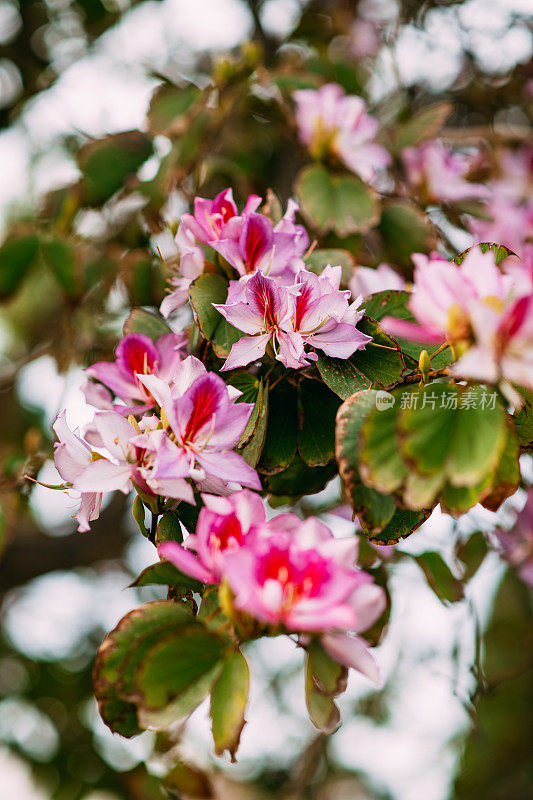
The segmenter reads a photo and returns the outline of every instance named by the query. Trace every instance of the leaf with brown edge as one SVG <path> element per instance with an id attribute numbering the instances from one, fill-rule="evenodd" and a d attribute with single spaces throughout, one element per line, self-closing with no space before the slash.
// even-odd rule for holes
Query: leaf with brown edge
<path id="1" fill-rule="evenodd" d="M 318 639 L 313 639 L 307 650 L 308 657 L 309 661 L 308 666 L 315 684 L 319 692 L 327 695 L 332 698 L 338 696 L 344 692 L 347 686 L 348 676 L 348 668 L 340 664 L 329 656 L 323 648 Z"/>

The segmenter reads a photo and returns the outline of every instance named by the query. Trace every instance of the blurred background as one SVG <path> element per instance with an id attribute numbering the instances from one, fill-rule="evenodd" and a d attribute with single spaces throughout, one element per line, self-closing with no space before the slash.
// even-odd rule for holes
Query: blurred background
<path id="1" fill-rule="evenodd" d="M 370 106 L 383 120 L 421 102 L 452 102 L 449 135 L 477 145 L 479 140 L 531 142 L 533 0 L 426 0 L 365 0 L 358 2 L 315 0 L 0 0 L 0 233 L 5 242 L 0 249 L 0 503 L 0 800 L 155 800 L 165 796 L 156 777 L 165 769 L 165 752 L 178 741 L 183 752 L 202 767 L 214 768 L 205 706 L 195 712 L 183 736 L 146 733 L 130 741 L 111 735 L 98 717 L 90 682 L 96 646 L 126 611 L 159 595 L 156 590 L 126 588 L 139 571 L 154 560 L 153 547 L 138 534 L 124 498 L 114 497 L 89 534 L 74 533 L 74 502 L 62 493 L 23 486 L 23 473 L 55 484 L 50 423 L 68 405 L 71 425 L 82 425 L 91 418 L 81 392 L 82 366 L 110 355 L 130 305 L 159 305 L 165 279 L 154 251 L 169 248 L 170 230 L 189 200 L 186 175 L 181 189 L 170 191 L 159 180 L 163 163 L 172 165 L 174 186 L 191 149 L 202 147 L 209 134 L 193 120 L 177 139 L 161 128 L 150 144 L 145 136 L 146 116 L 153 90 L 161 84 L 205 88 L 210 70 L 231 50 L 236 72 L 254 58 L 246 42 L 257 41 L 271 63 L 281 48 L 287 59 L 320 56 L 337 65 L 330 76 L 354 94 L 363 86 Z M 346 800 L 526 800 L 533 797 L 531 751 L 532 667 L 533 663 L 529 590 L 477 533 L 510 524 L 526 498 L 520 491 L 498 515 L 476 507 L 458 523 L 436 511 L 422 528 L 383 559 L 388 565 L 393 614 L 378 652 L 386 678 L 385 690 L 376 693 L 361 675 L 353 675 L 340 703 L 344 724 L 330 740 L 316 734 L 306 716 L 300 655 L 287 640 L 268 640 L 249 649 L 254 675 L 251 704 L 237 765 L 218 762 L 212 777 L 220 798 L 308 798 Z M 252 190 L 263 194 L 273 181 L 282 198 L 296 169 L 283 163 L 283 141 L 268 133 L 263 105 L 269 100 L 258 92 L 252 106 L 231 108 L 227 137 L 244 135 L 237 121 L 253 121 L 258 153 L 245 164 L 220 156 L 217 170 L 242 195 Z M 81 203 L 74 190 L 96 139 L 128 130 L 121 141 L 143 190 L 116 193 L 93 183 L 94 201 Z M 427 551 L 437 552 L 451 569 L 445 591 L 434 592 L 415 557 Z M 468 540 L 472 577 L 464 587 L 457 579 L 456 549 Z M 458 251 L 473 242 L 467 227 L 448 220 L 445 233 Z M 309 511 L 327 504 L 339 489 L 334 484 L 306 501 Z M 354 525 L 339 516 L 325 515 L 338 534 L 353 533 Z M 36 246 L 41 246 L 45 267 L 28 266 Z M 141 206 L 152 224 L 138 223 Z M 75 220 L 76 247 L 67 239 Z"/>

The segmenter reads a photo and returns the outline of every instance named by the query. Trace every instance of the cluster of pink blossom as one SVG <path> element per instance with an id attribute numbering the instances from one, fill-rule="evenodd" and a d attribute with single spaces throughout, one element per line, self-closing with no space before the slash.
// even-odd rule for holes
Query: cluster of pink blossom
<path id="1" fill-rule="evenodd" d="M 201 198 L 195 199 L 195 214 L 183 214 L 177 235 L 177 245 L 180 252 L 180 276 L 174 279 L 174 290 L 163 302 L 161 309 L 166 316 L 186 301 L 188 288 L 192 280 L 203 272 L 205 261 L 203 246 L 207 245 L 222 256 L 240 277 L 230 281 L 226 303 L 213 305 L 234 327 L 246 334 L 233 347 L 223 369 L 229 370 L 262 358 L 267 351 L 288 368 L 299 369 L 319 357 L 311 348 L 320 349 L 328 355 L 347 359 L 358 349 L 363 348 L 372 339 L 355 328 L 365 310 L 360 309 L 361 297 L 350 303 L 351 290 L 340 291 L 341 266 L 326 267 L 319 277 L 305 268 L 305 253 L 309 245 L 309 238 L 304 227 L 295 223 L 296 203 L 289 201 L 286 215 L 275 225 L 264 215 L 255 211 L 261 199 L 254 195 L 249 197 L 242 214 L 238 214 L 231 192 L 228 188 L 212 201 Z M 93 376 L 99 378 L 93 367 Z"/>
<path id="2" fill-rule="evenodd" d="M 172 280 L 174 291 L 165 298 L 161 306 L 161 311 L 166 317 L 188 301 L 188 290 L 190 285 L 204 270 L 206 258 L 205 246 L 221 254 L 240 276 L 249 276 L 259 270 L 281 281 L 291 281 L 298 269 L 304 266 L 302 258 L 309 245 L 309 238 L 303 226 L 294 223 L 297 204 L 289 200 L 287 211 L 283 218 L 275 225 L 265 216 L 256 211 L 262 199 L 255 195 L 250 195 L 240 215 L 232 195 L 232 191 L 229 187 L 211 200 L 197 197 L 194 202 L 194 214 L 183 214 L 176 237 L 176 243 L 180 258 L 179 275 Z"/>
<path id="3" fill-rule="evenodd" d="M 533 388 L 533 295 L 531 285 L 533 270 L 530 253 L 527 260 L 513 263 L 502 272 L 496 263 L 494 251 L 483 253 L 477 248 L 472 248 L 459 266 L 439 257 L 416 254 L 412 257 L 415 263 L 414 286 L 410 301 L 410 309 L 417 322 L 386 317 L 382 324 L 389 333 L 423 343 L 441 344 L 445 341 L 456 349 L 459 359 L 452 369 L 456 376 L 495 383 L 501 380 Z"/>
<path id="4" fill-rule="evenodd" d="M 292 513 L 282 513 L 268 522 L 261 497 L 244 489 L 227 497 L 202 496 L 204 506 L 200 512 L 195 534 L 188 536 L 183 545 L 170 541 L 158 546 L 160 556 L 170 561 L 181 571 L 204 583 L 213 584 L 227 583 L 233 594 L 232 606 L 238 612 L 242 612 L 279 633 L 299 633 L 304 644 L 310 636 L 319 634 L 324 648 L 336 661 L 361 672 L 377 683 L 379 679 L 379 668 L 366 642 L 359 634 L 369 628 L 382 614 L 387 603 L 383 589 L 373 583 L 371 576 L 356 567 L 357 541 L 355 537 L 336 539 L 326 526 L 314 517 L 304 522 Z"/>
<path id="5" fill-rule="evenodd" d="M 297 90 L 293 95 L 296 106 L 296 120 L 301 141 L 307 146 L 313 158 L 319 159 L 329 154 L 333 154 L 364 181 L 371 181 L 376 175 L 378 171 L 390 165 L 391 157 L 387 150 L 375 141 L 379 123 L 374 117 L 368 114 L 364 100 L 357 96 L 347 96 L 339 85 L 331 83 L 323 86 L 316 90 L 311 89 Z"/>
<path id="6" fill-rule="evenodd" d="M 159 497 L 195 503 L 193 489 L 226 494 L 245 485 L 260 490 L 261 486 L 257 473 L 234 450 L 252 412 L 253 405 L 236 401 L 241 393 L 207 370 L 199 360 L 192 356 L 181 359 L 182 339 L 173 335 L 162 337 L 154 345 L 148 337 L 129 333 L 118 346 L 116 362 L 100 362 L 86 371 L 102 383 L 88 388 L 86 393 L 98 409 L 84 438 L 67 427 L 64 411 L 57 419 L 54 428 L 59 440 L 55 448 L 56 466 L 67 487 L 81 494 L 81 505 L 77 515 L 80 530 L 87 530 L 90 522 L 98 517 L 103 492 L 118 490 L 128 494 L 134 488 L 153 498 Z"/>

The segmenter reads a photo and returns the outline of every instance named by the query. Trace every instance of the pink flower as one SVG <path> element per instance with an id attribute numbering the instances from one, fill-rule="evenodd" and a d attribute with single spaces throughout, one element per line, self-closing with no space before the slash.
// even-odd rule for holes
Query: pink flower
<path id="1" fill-rule="evenodd" d="M 242 457 L 233 451 L 248 421 L 254 405 L 243 403 L 234 403 L 235 395 L 218 375 L 207 372 L 203 364 L 191 355 L 177 367 L 172 387 L 153 375 L 142 376 L 141 380 L 156 400 L 165 416 L 165 427 L 169 433 L 161 442 L 151 444 L 148 438 L 143 439 L 143 444 L 155 454 L 153 478 L 161 481 L 173 476 L 185 458 L 191 476 L 201 489 L 225 493 L 230 482 L 257 489 L 262 488 L 256 471 L 247 464 Z"/>
<path id="2" fill-rule="evenodd" d="M 466 177 L 475 163 L 475 157 L 454 153 L 447 149 L 441 141 L 433 140 L 422 144 L 419 148 L 408 147 L 403 150 L 402 157 L 406 169 L 408 181 L 420 194 L 426 202 L 443 201 L 454 202 L 466 199 L 483 198 L 490 196 L 490 190 L 485 186 L 467 181 Z"/>
<path id="3" fill-rule="evenodd" d="M 192 232 L 181 224 L 176 235 L 176 244 L 180 255 L 179 260 L 179 274 L 172 277 L 170 283 L 174 290 L 163 299 L 160 308 L 161 313 L 165 318 L 188 302 L 189 297 L 188 292 L 190 284 L 203 273 L 205 262 L 205 256 L 203 248 L 197 244 Z"/>
<path id="4" fill-rule="evenodd" d="M 134 333 L 126 335 L 116 347 L 116 362 L 98 362 L 85 370 L 86 374 L 95 379 L 112 391 L 115 396 L 126 403 L 126 408 L 119 405 L 114 407 L 117 412 L 125 414 L 139 414 L 154 407 L 154 399 L 137 376 L 147 374 L 155 374 L 163 380 L 170 382 L 177 366 L 180 362 L 186 345 L 186 334 L 168 334 L 161 337 L 154 343 L 148 336 Z M 89 388 L 86 393 L 88 399 L 94 400 L 97 407 L 109 408 L 109 401 L 105 396 Z"/>
<path id="5" fill-rule="evenodd" d="M 301 141 L 308 146 L 312 156 L 317 159 L 324 157 L 328 152 L 333 152 L 347 167 L 366 181 L 372 180 L 378 170 L 391 164 L 390 154 L 383 147 L 374 141 L 378 126 L 375 118 L 367 114 L 364 100 L 356 96 L 346 96 L 342 88 L 336 84 L 327 84 L 316 90 L 309 89 L 296 91 L 293 95 L 296 105 L 296 120 Z"/>
<path id="6" fill-rule="evenodd" d="M 66 412 L 62 411 L 57 417 L 52 428 L 60 441 L 54 445 L 54 459 L 57 470 L 65 482 L 74 486 L 79 477 L 90 464 L 92 457 L 92 450 L 85 441 L 74 432 L 70 430 L 66 422 Z M 81 492 L 81 503 L 76 518 L 79 524 L 78 531 L 85 532 L 90 529 L 90 522 L 99 517 L 102 499 L 102 492 Z"/>
<path id="7" fill-rule="evenodd" d="M 495 533 L 502 550 L 502 557 L 512 565 L 518 569 L 518 573 L 524 582 L 533 588 L 533 488 L 528 488 L 526 503 L 518 515 L 515 524 L 511 530 L 507 531 L 497 529 Z"/>
<path id="8" fill-rule="evenodd" d="M 245 365 L 264 356 L 267 346 L 271 341 L 276 358 L 287 367 L 298 368 L 302 366 L 302 359 L 304 352 L 304 340 L 300 334 L 288 332 L 281 327 L 284 323 L 288 324 L 292 313 L 292 306 L 290 300 L 290 292 L 297 292 L 299 287 L 288 288 L 278 285 L 275 280 L 264 276 L 261 272 L 257 272 L 244 286 L 244 299 L 233 303 L 214 305 L 230 323 L 243 332 L 251 335 L 245 336 L 232 346 L 231 352 L 222 369 L 226 370 Z"/>
<path id="9" fill-rule="evenodd" d="M 281 625 L 287 630 L 302 633 L 321 633 L 324 646 L 335 659 L 362 672 L 377 682 L 379 678 L 379 670 L 365 642 L 356 634 L 370 626 L 381 614 L 385 607 L 385 595 L 381 588 L 373 585 L 371 577 L 354 566 L 357 549 L 356 538 L 335 539 L 327 527 L 314 517 L 291 527 L 291 531 L 276 530 L 270 534 L 252 537 L 247 545 L 228 554 L 224 561 L 224 574 L 235 596 L 234 607 L 271 626 Z"/>
<path id="10" fill-rule="evenodd" d="M 478 303 L 471 310 L 471 321 L 474 339 L 474 343 L 452 368 L 453 375 L 494 383 L 503 380 L 533 389 L 533 294 L 519 298 L 500 308 L 485 304 Z"/>
<path id="11" fill-rule="evenodd" d="M 475 248 L 469 252 L 460 266 L 439 258 L 416 254 L 412 256 L 415 265 L 414 286 L 409 305 L 411 311 L 416 319 L 416 323 L 389 317 L 382 319 L 382 326 L 388 333 L 423 343 L 430 342 L 439 343 L 446 339 L 451 343 L 469 340 L 472 334 L 471 308 L 481 299 L 487 305 L 502 304 L 512 288 L 512 280 L 501 273 L 494 259 L 494 254 L 491 250 L 484 254 Z"/>
<path id="12" fill-rule="evenodd" d="M 350 357 L 356 350 L 364 348 L 373 338 L 357 330 L 355 326 L 364 314 L 364 310 L 359 308 L 361 297 L 349 306 L 350 290 L 343 291 L 339 289 L 341 277 L 341 267 L 326 266 L 320 276 L 302 269 L 296 276 L 296 285 L 300 287 L 298 294 L 291 296 L 292 315 L 289 320 L 285 320 L 280 326 L 292 337 L 294 333 L 301 336 L 305 344 L 320 349 L 329 356 L 346 359 Z M 301 364 L 309 364 L 308 359 L 317 360 L 315 353 L 306 353 L 306 358 L 300 358 Z"/>
<path id="13" fill-rule="evenodd" d="M 401 290 L 405 288 L 405 281 L 402 276 L 386 264 L 382 263 L 375 268 L 357 266 L 354 273 L 349 282 L 349 288 L 354 296 L 360 295 L 363 297 L 385 290 Z"/>
<path id="14" fill-rule="evenodd" d="M 203 272 L 205 261 L 204 249 L 199 244 L 210 244 L 224 237 L 229 223 L 241 225 L 246 216 L 255 211 L 262 200 L 258 195 L 249 195 L 241 216 L 233 199 L 232 189 L 228 188 L 217 195 L 213 200 L 197 197 L 194 201 L 194 214 L 187 213 L 182 216 L 176 237 L 176 244 L 180 255 L 179 274 L 171 279 L 171 285 L 175 289 L 162 301 L 160 312 L 166 317 L 188 301 L 188 287 Z"/>
<path id="15" fill-rule="evenodd" d="M 83 492 L 121 491 L 126 494 L 134 488 L 134 484 L 150 496 L 161 495 L 194 503 L 193 491 L 186 479 L 190 473 L 188 460 L 183 453 L 183 458 L 174 460 L 172 472 L 165 475 L 162 479 L 155 475 L 156 458 L 153 454 L 163 447 L 167 434 L 162 430 L 149 431 L 139 435 L 137 430 L 120 415 L 113 412 L 100 412 L 95 415 L 94 426 L 105 454 L 98 453 L 78 476 L 74 482 L 74 486 Z"/>
<path id="16" fill-rule="evenodd" d="M 285 217 L 275 227 L 263 214 L 251 213 L 245 217 L 233 219 L 226 228 L 224 238 L 210 242 L 211 246 L 225 258 L 242 276 L 254 274 L 258 270 L 266 274 L 283 278 L 290 281 L 296 269 L 304 265 L 301 257 L 307 249 L 309 244 L 308 236 L 304 228 L 294 223 L 294 216 L 298 206 L 290 201 Z"/>
<path id="17" fill-rule="evenodd" d="M 228 188 L 217 195 L 213 200 L 197 197 L 194 201 L 194 215 L 186 213 L 181 217 L 181 225 L 193 235 L 198 242 L 206 244 L 222 238 L 227 224 L 238 216 L 238 210 L 233 198 L 232 189 Z M 248 198 L 241 216 L 245 217 L 256 210 L 261 202 L 261 197 L 252 194 Z"/>
<path id="18" fill-rule="evenodd" d="M 246 544 L 251 536 L 257 533 L 258 527 L 264 524 L 266 520 L 265 508 L 260 496 L 248 490 L 242 490 L 227 497 L 216 497 L 206 494 L 202 495 L 204 506 L 200 512 L 195 534 L 188 535 L 183 546 L 175 542 L 166 542 L 158 548 L 159 556 L 167 559 L 183 572 L 204 583 L 219 583 L 222 577 L 225 557 Z"/>
<path id="19" fill-rule="evenodd" d="M 321 349 L 328 355 L 346 359 L 372 339 L 356 329 L 355 324 L 365 312 L 358 310 L 359 303 L 348 304 L 349 291 L 339 291 L 341 267 L 327 267 L 320 277 L 301 269 L 293 286 L 280 286 L 274 280 L 257 273 L 244 284 L 243 299 L 230 303 L 214 305 L 234 327 L 250 335 L 242 337 L 233 347 L 222 370 L 227 370 L 247 364 L 264 356 L 267 346 L 271 343 L 275 357 L 287 367 L 297 369 L 310 363 L 309 359 L 316 360 L 316 354 L 304 351 L 306 345 Z"/>

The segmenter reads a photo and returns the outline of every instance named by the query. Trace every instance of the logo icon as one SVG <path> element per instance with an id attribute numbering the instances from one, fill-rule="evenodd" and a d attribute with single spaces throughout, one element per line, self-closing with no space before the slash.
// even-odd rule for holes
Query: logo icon
<path id="1" fill-rule="evenodd" d="M 388 392 L 384 391 L 378 391 L 376 394 L 375 402 L 377 410 L 384 410 L 393 406 L 395 402 L 394 396 Z"/>

